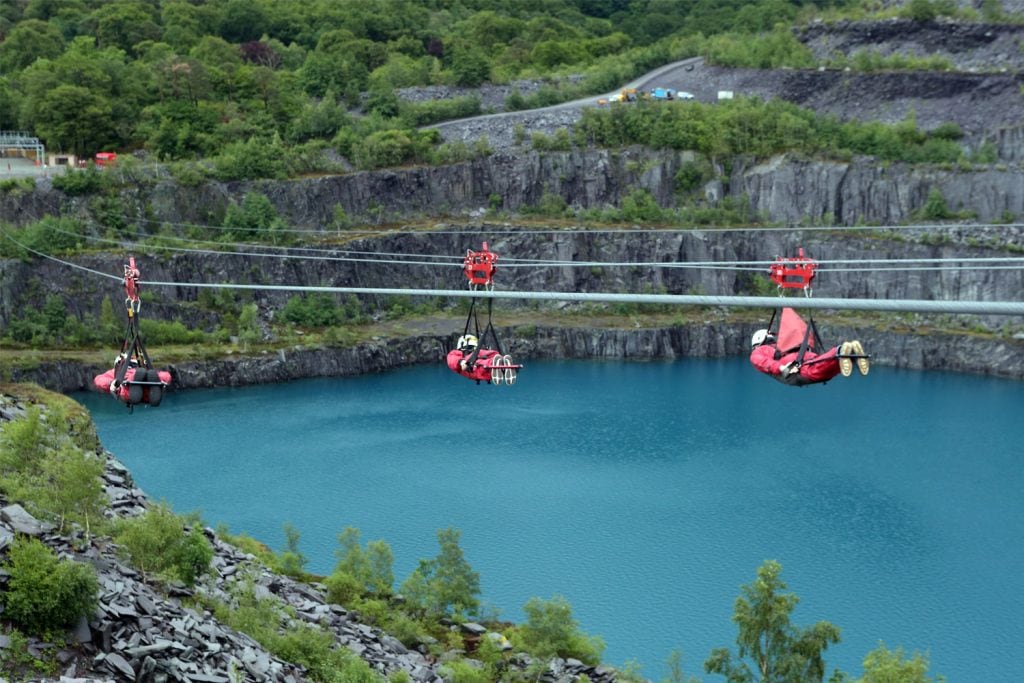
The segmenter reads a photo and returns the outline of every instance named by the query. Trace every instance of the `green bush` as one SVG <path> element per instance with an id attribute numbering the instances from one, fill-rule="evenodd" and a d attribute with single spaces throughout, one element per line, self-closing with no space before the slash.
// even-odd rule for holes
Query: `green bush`
<path id="1" fill-rule="evenodd" d="M 282 321 L 295 324 L 301 327 L 314 328 L 337 325 L 343 320 L 344 315 L 329 294 L 323 293 L 312 293 L 314 294 L 291 296 L 278 315 Z"/>
<path id="2" fill-rule="evenodd" d="M 157 504 L 147 510 L 143 515 L 122 521 L 114 534 L 115 539 L 122 547 L 133 565 L 145 574 L 161 575 L 172 580 L 179 580 L 191 586 L 208 568 L 213 556 L 213 550 L 198 525 L 198 520 L 192 520 L 191 531 L 185 532 L 185 520 L 174 514 L 166 504 Z"/>
<path id="3" fill-rule="evenodd" d="M 444 664 L 441 668 L 441 674 L 445 681 L 450 681 L 453 683 L 489 683 L 494 680 L 493 673 L 486 668 L 479 668 L 464 660 L 456 660 Z"/>
<path id="4" fill-rule="evenodd" d="M 70 195 L 82 195 L 100 192 L 110 186 L 110 182 L 105 172 L 90 164 L 86 169 L 78 170 L 67 167 L 63 173 L 53 176 L 52 181 L 53 187 Z"/>
<path id="5" fill-rule="evenodd" d="M 335 553 L 339 560 L 333 572 L 326 580 L 329 598 L 333 602 L 345 605 L 365 595 L 386 596 L 391 595 L 394 579 L 392 567 L 393 561 L 393 554 L 389 545 L 381 540 L 368 542 L 365 549 L 360 545 L 360 531 L 353 527 L 346 527 L 338 537 L 340 547 Z"/>
<path id="6" fill-rule="evenodd" d="M 466 118 L 478 115 L 482 112 L 480 99 L 476 96 L 468 96 L 442 100 L 434 100 L 420 103 L 404 102 L 399 103 L 399 116 L 403 123 L 412 128 L 428 125 L 442 121 Z"/>
<path id="7" fill-rule="evenodd" d="M 917 214 L 925 220 L 945 220 L 953 217 L 954 215 L 949 209 L 946 201 L 941 191 L 936 187 L 932 187 L 925 202 Z"/>
<path id="8" fill-rule="evenodd" d="M 401 586 L 400 591 L 412 605 L 434 615 L 474 615 L 478 612 L 480 591 L 479 574 L 473 570 L 465 559 L 459 544 L 461 532 L 453 528 L 437 531 L 440 550 L 438 556 L 430 560 L 420 560 L 417 567 Z"/>
<path id="9" fill-rule="evenodd" d="M 184 344 L 201 343 L 207 340 L 207 333 L 200 329 L 189 329 L 180 321 L 169 321 L 141 318 L 140 323 L 140 332 L 149 345 L 164 344 Z"/>
<path id="10" fill-rule="evenodd" d="M 252 137 L 244 142 L 229 143 L 213 160 L 215 176 L 221 180 L 235 180 L 269 178 L 274 179 L 287 177 L 284 147 L 277 138 L 269 139 Z"/>
<path id="11" fill-rule="evenodd" d="M 690 193 L 699 188 L 712 179 L 713 175 L 713 169 L 710 163 L 707 159 L 703 158 L 685 161 L 680 167 L 675 176 L 674 181 L 676 191 L 682 193 Z"/>
<path id="12" fill-rule="evenodd" d="M 604 643 L 600 638 L 588 636 L 579 630 L 578 624 L 572 616 L 571 606 L 564 597 L 555 595 L 549 602 L 538 598 L 531 598 L 524 607 L 528 622 L 520 626 L 514 634 L 514 641 L 527 652 L 540 659 L 549 659 L 556 656 L 565 658 L 572 657 L 591 665 L 599 664 L 604 648 Z"/>
<path id="13" fill-rule="evenodd" d="M 54 552 L 37 540 L 30 538 L 17 538 L 11 547 L 4 568 L 10 575 L 7 591 L 3 593 L 4 617 L 17 624 L 32 634 L 41 635 L 50 630 L 64 628 L 76 623 L 81 616 L 91 614 L 97 605 L 98 582 L 91 566 L 69 560 L 59 560 Z"/>
<path id="14" fill-rule="evenodd" d="M 84 224 L 71 218 L 48 216 L 21 229 L 5 225 L 4 230 L 12 239 L 0 239 L 0 256 L 12 258 L 33 259 L 37 256 L 17 245 L 15 241 L 26 248 L 52 255 L 80 251 L 86 243 L 85 237 L 87 233 Z"/>
<path id="15" fill-rule="evenodd" d="M 843 158 L 856 154 L 870 155 L 883 159 L 916 163 L 953 163 L 963 155 L 958 142 L 950 137 L 953 132 L 952 126 L 941 126 L 931 133 L 920 130 L 913 115 L 893 126 L 875 122 L 840 122 L 834 116 L 821 115 L 777 99 L 739 98 L 716 104 L 689 102 L 685 106 L 667 107 L 655 102 L 639 102 L 635 107 L 585 108 L 576 129 L 577 144 L 617 147 L 638 144 L 653 148 L 697 151 L 707 157 L 729 157 L 739 155 L 765 157 L 789 151 Z"/>
<path id="16" fill-rule="evenodd" d="M 81 421 L 60 404 L 52 402 L 45 414 L 35 406 L 31 406 L 23 418 L 6 423 L 0 430 L 0 492 L 21 503 L 38 516 L 58 520 L 62 531 L 68 521 L 83 524 L 88 534 L 92 523 L 100 519 L 106 502 L 101 479 L 104 464 L 95 454 L 84 449 L 89 446 L 94 447 L 91 421 L 85 433 L 76 438 L 69 433 L 69 425 L 76 425 Z"/>
<path id="17" fill-rule="evenodd" d="M 329 602 L 344 606 L 348 606 L 361 597 L 363 593 L 363 586 L 357 578 L 344 572 L 336 571 L 324 579 L 324 583 L 327 588 L 327 598 Z"/>

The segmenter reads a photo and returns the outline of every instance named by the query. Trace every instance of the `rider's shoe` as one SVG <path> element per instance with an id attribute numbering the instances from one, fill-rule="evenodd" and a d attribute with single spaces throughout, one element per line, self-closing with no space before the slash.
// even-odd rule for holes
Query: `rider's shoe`
<path id="1" fill-rule="evenodd" d="M 866 356 L 865 351 L 861 343 L 855 340 L 856 341 L 850 342 L 852 352 L 859 356 L 856 360 L 857 366 L 860 373 L 865 376 L 869 373 L 870 365 L 869 359 Z"/>
<path id="2" fill-rule="evenodd" d="M 849 342 L 843 342 L 840 347 L 838 354 L 839 358 L 840 371 L 845 378 L 851 376 L 853 368 L 853 361 L 848 356 L 852 351 L 852 344 Z"/>

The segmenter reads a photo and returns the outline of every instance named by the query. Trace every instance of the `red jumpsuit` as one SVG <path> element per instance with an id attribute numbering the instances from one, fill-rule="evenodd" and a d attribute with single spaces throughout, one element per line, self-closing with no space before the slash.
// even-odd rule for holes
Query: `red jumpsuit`
<path id="1" fill-rule="evenodd" d="M 465 356 L 463 350 L 455 349 L 447 354 L 447 364 L 449 369 L 463 376 L 478 381 L 491 382 L 491 364 L 500 362 L 501 357 L 496 349 L 480 349 L 477 355 L 473 367 L 464 371 L 459 365 Z"/>
<path id="2" fill-rule="evenodd" d="M 840 367 L 837 355 L 838 347 L 833 348 L 821 354 L 817 354 L 811 349 L 806 350 L 799 372 L 783 377 L 780 371 L 780 367 L 796 360 L 799 354 L 798 349 L 782 355 L 776 359 L 777 348 L 773 345 L 763 344 L 753 349 L 750 356 L 751 363 L 760 371 L 770 375 L 784 383 L 797 386 L 828 381 L 840 373 Z"/>

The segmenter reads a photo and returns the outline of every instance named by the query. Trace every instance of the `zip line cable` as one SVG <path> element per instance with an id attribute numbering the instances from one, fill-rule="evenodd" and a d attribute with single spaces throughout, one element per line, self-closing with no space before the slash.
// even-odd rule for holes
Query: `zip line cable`
<path id="1" fill-rule="evenodd" d="M 489 291 L 485 290 L 447 290 L 281 285 L 256 285 L 252 284 L 140 281 L 150 287 L 182 287 L 302 292 L 467 298 L 519 299 L 558 301 L 657 304 L 671 304 L 705 306 L 777 308 L 785 301 L 800 308 L 872 311 L 993 315 L 1024 315 L 1024 302 L 981 302 L 918 300 L 888 300 L 816 298 L 803 297 L 799 302 L 779 297 L 747 296 L 725 296 L 603 293 Z M 121 278 L 75 264 L 21 245 L 4 231 L 6 237 L 30 252 L 62 264 L 119 281 Z"/>
<path id="2" fill-rule="evenodd" d="M 304 259 L 326 261 L 396 265 L 406 265 L 462 267 L 462 258 L 448 255 L 412 254 L 397 252 L 375 252 L 323 249 L 242 243 L 217 243 L 226 246 L 259 249 L 310 251 L 330 255 L 318 256 L 204 249 L 132 242 L 79 234 L 53 227 L 52 231 L 74 237 L 83 237 L 89 241 L 112 244 L 140 251 L 151 249 L 188 253 L 296 260 Z M 1024 257 L 945 257 L 941 258 L 861 259 L 848 259 L 814 260 L 821 272 L 835 272 L 993 270 L 1013 270 L 1024 267 Z M 575 261 L 535 259 L 520 259 L 511 257 L 502 260 L 502 268 L 553 267 L 657 268 L 727 270 L 747 272 L 762 272 L 776 261 L 628 262 Z M 362 258 L 335 256 L 337 252 L 382 256 L 402 256 L 433 259 L 450 259 L 453 263 L 442 263 L 396 259 Z M 832 264 L 879 264 L 883 266 L 875 268 L 855 267 L 827 267 Z M 174 238 L 193 243 L 209 243 L 208 241 L 185 238 Z M 899 267 L 906 264 L 937 264 L 933 266 Z"/>

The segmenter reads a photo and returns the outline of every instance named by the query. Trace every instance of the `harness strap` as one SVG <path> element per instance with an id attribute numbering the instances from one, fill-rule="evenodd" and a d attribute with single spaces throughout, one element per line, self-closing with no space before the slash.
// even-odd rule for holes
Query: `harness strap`
<path id="1" fill-rule="evenodd" d="M 799 349 L 798 355 L 795 361 L 798 365 L 802 365 L 805 354 L 809 346 L 809 342 L 812 329 L 812 325 L 808 325 L 805 330 L 805 333 Z"/>

